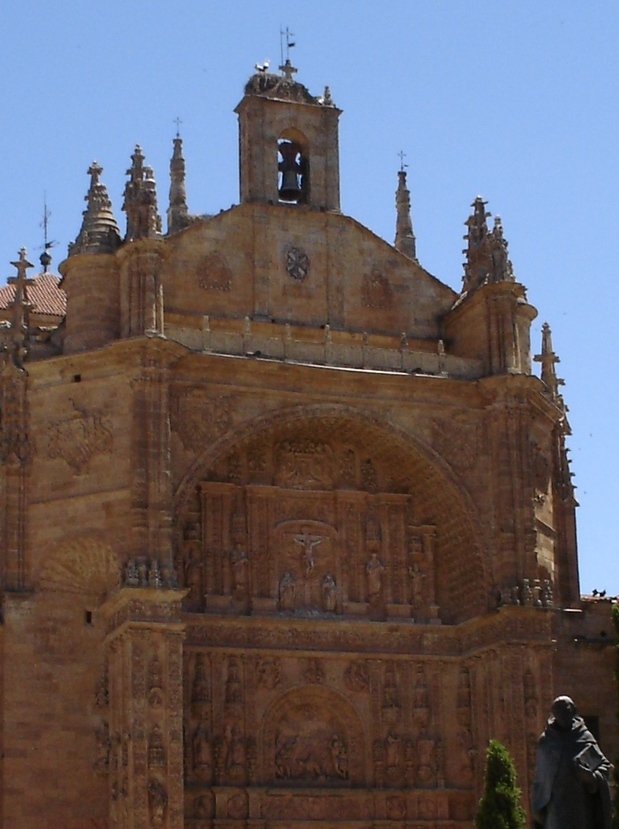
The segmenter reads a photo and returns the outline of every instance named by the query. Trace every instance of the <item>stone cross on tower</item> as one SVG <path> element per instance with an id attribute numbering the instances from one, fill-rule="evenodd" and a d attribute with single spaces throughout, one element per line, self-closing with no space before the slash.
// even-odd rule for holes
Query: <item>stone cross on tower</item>
<path id="1" fill-rule="evenodd" d="M 279 68 L 287 82 L 292 83 L 293 81 L 293 75 L 299 71 L 291 63 L 290 59 L 288 57 L 284 64 L 279 67 Z"/>
<path id="2" fill-rule="evenodd" d="M 17 269 L 17 276 L 7 278 L 8 284 L 15 285 L 15 295 L 10 307 L 12 312 L 11 319 L 11 337 L 14 362 L 19 368 L 23 367 L 23 361 L 27 350 L 25 345 L 29 324 L 29 312 L 31 305 L 27 298 L 26 288 L 34 284 L 34 280 L 27 278 L 26 271 L 33 266 L 27 259 L 26 250 L 23 246 L 19 252 L 19 259 L 10 263 Z"/>

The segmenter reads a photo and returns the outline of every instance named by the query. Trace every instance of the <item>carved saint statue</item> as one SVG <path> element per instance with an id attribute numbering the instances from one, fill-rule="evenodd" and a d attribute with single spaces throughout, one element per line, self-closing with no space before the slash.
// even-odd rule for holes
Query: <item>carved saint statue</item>
<path id="1" fill-rule="evenodd" d="M 295 610 L 295 602 L 296 588 L 294 578 L 290 572 L 286 571 L 280 580 L 279 589 L 279 598 L 280 610 L 287 611 Z"/>
<path id="2" fill-rule="evenodd" d="M 230 559 L 232 574 L 232 590 L 234 598 L 238 601 L 245 601 L 248 595 L 249 589 L 249 560 L 246 553 L 240 544 L 235 543 L 233 549 L 230 554 Z"/>
<path id="3" fill-rule="evenodd" d="M 382 575 L 385 569 L 378 557 L 377 553 L 373 552 L 366 564 L 366 573 L 368 602 L 373 603 L 378 602 L 381 593 L 382 585 Z"/>
<path id="4" fill-rule="evenodd" d="M 211 775 L 213 760 L 211 742 L 209 732 L 205 724 L 200 724 L 196 729 L 193 736 L 192 743 L 193 766 L 196 774 L 202 778 L 207 778 Z"/>
<path id="5" fill-rule="evenodd" d="M 552 703 L 552 715 L 538 742 L 535 773 L 532 788 L 531 805 L 536 827 L 547 829 L 611 829 L 611 804 L 609 787 L 610 763 L 602 753 L 594 737 L 587 729 L 582 718 L 578 717 L 575 703 L 568 696 L 560 696 Z"/>
<path id="6" fill-rule="evenodd" d="M 347 779 L 348 775 L 348 759 L 346 745 L 337 734 L 334 734 L 330 743 L 330 751 L 336 776 L 343 779 Z"/>
<path id="7" fill-rule="evenodd" d="M 337 598 L 337 588 L 335 580 L 331 573 L 326 573 L 323 578 L 322 586 L 323 606 L 324 610 L 328 612 L 333 612 L 336 610 Z"/>

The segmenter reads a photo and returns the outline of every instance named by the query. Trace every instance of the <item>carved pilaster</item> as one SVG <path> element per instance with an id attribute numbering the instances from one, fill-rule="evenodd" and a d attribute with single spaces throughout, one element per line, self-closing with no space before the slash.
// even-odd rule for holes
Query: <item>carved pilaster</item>
<path id="1" fill-rule="evenodd" d="M 105 643 L 109 674 L 108 705 L 110 752 L 109 767 L 110 829 L 182 829 L 184 808 L 182 717 L 183 713 L 182 646 L 184 627 L 180 621 L 180 605 L 186 591 L 162 588 L 124 587 L 102 607 L 109 631 Z"/>
<path id="2" fill-rule="evenodd" d="M 121 317 L 121 336 L 125 338 L 147 334 L 164 334 L 163 315 L 163 288 L 161 275 L 163 263 L 163 240 L 149 238 L 139 240 L 127 245 L 119 251 L 120 263 L 120 295 Z"/>

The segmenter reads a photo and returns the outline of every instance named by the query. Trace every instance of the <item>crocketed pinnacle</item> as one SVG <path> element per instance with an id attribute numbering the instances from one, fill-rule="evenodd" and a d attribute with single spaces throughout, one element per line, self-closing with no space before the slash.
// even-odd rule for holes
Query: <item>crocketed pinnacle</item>
<path id="1" fill-rule="evenodd" d="M 127 216 L 127 230 L 126 237 L 127 241 L 158 236 L 161 231 L 161 219 L 157 212 L 156 186 L 152 168 L 144 165 L 144 156 L 140 146 L 136 145 L 132 158 L 132 165 L 127 172 L 129 179 L 125 187 L 123 209 Z"/>
<path id="2" fill-rule="evenodd" d="M 491 214 L 484 209 L 487 203 L 478 195 L 472 204 L 473 211 L 465 223 L 468 229 L 464 239 L 468 242 L 467 247 L 463 252 L 467 258 L 464 265 L 463 292 L 470 293 L 484 284 L 515 281 L 512 265 L 507 253 L 508 246 L 503 234 L 503 228 L 500 217 L 495 217 L 493 229 L 488 230 L 487 219 Z"/>
<path id="3" fill-rule="evenodd" d="M 83 213 L 82 227 L 76 241 L 69 247 L 69 255 L 81 253 L 111 253 L 121 244 L 119 229 L 113 214 L 111 204 L 105 185 L 98 181 L 103 168 L 94 160 L 87 172 L 91 177 L 89 189 L 85 199 L 87 206 Z"/>
<path id="4" fill-rule="evenodd" d="M 174 146 L 173 153 L 170 163 L 170 179 L 169 206 L 167 212 L 168 234 L 174 233 L 186 227 L 189 223 L 188 209 L 186 199 L 185 174 L 185 162 L 182 152 L 182 138 L 178 135 L 173 142 Z"/>
<path id="5" fill-rule="evenodd" d="M 398 187 L 396 191 L 396 226 L 395 245 L 396 249 L 415 261 L 417 261 L 416 252 L 416 242 L 413 230 L 410 205 L 410 192 L 407 187 L 406 180 L 406 173 L 403 169 L 398 172 Z"/>
<path id="6" fill-rule="evenodd" d="M 559 387 L 564 385 L 564 381 L 556 376 L 555 365 L 560 362 L 560 358 L 555 354 L 553 350 L 551 330 L 547 322 L 542 325 L 542 334 L 541 353 L 534 356 L 534 361 L 541 363 L 541 380 L 546 386 L 554 402 L 563 405 L 562 396 L 559 393 Z"/>

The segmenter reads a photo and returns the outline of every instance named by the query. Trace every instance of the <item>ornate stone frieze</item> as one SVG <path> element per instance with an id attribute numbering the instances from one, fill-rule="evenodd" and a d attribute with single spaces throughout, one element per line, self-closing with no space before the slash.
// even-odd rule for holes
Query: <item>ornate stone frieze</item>
<path id="1" fill-rule="evenodd" d="M 62 458 L 78 475 L 86 472 L 92 459 L 100 455 L 110 455 L 113 449 L 113 431 L 111 418 L 103 412 L 90 412 L 73 402 L 74 411 L 70 416 L 50 423 L 47 430 L 47 455 L 53 459 Z"/>

